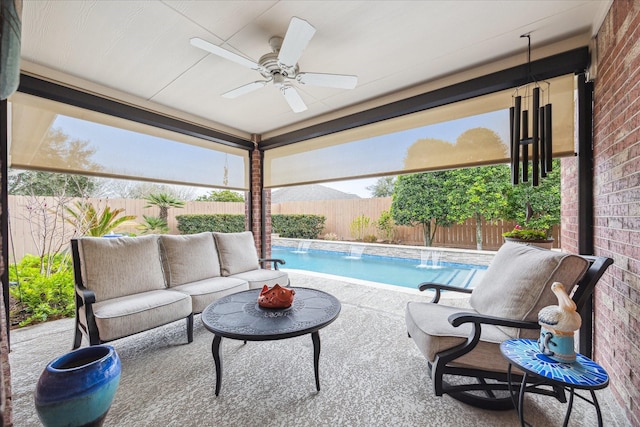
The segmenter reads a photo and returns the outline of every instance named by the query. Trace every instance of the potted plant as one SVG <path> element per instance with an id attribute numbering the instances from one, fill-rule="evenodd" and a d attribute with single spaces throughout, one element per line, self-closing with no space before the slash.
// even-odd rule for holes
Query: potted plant
<path id="1" fill-rule="evenodd" d="M 515 226 L 513 230 L 503 233 L 502 235 L 506 241 L 521 243 L 531 244 L 549 249 L 551 249 L 553 244 L 554 239 L 550 237 L 550 232 L 553 225 L 557 223 L 559 219 L 548 213 L 544 212 L 535 214 L 529 202 L 527 202 L 525 208 L 524 221 L 520 217 L 521 222 Z"/>
<path id="2" fill-rule="evenodd" d="M 544 230 L 535 228 L 530 228 L 530 225 L 524 227 L 517 224 L 512 231 L 505 232 L 502 235 L 506 241 L 531 244 L 549 249 L 551 249 L 554 240 L 548 236 L 548 230 Z"/>

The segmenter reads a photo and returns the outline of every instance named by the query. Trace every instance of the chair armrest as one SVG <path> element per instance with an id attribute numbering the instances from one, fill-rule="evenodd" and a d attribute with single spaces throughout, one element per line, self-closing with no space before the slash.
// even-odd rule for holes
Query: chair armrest
<path id="1" fill-rule="evenodd" d="M 441 291 L 445 290 L 448 291 L 452 291 L 462 293 L 471 294 L 474 289 L 463 288 L 447 285 L 430 282 L 424 282 L 418 285 L 419 291 L 423 291 L 432 289 L 436 291 L 434 297 L 431 301 L 431 303 L 438 303 L 441 296 Z"/>
<path id="2" fill-rule="evenodd" d="M 76 285 L 75 290 L 77 295 L 78 295 L 85 305 L 90 304 L 92 304 L 96 302 L 96 297 L 94 291 L 88 289 L 80 285 Z"/>
<path id="3" fill-rule="evenodd" d="M 509 327 L 524 329 L 537 329 L 540 327 L 537 322 L 507 319 L 498 317 L 464 312 L 451 314 L 448 318 L 449 323 L 455 327 L 457 327 L 465 323 L 475 323 L 478 327 L 481 324 L 486 324 Z"/>
<path id="4" fill-rule="evenodd" d="M 262 266 L 262 268 L 265 268 L 267 263 L 273 263 L 273 265 L 275 270 L 279 270 L 279 264 L 283 265 L 287 263 L 282 259 L 276 259 L 260 258 L 259 261 Z"/>
<path id="5" fill-rule="evenodd" d="M 456 328 L 464 323 L 471 323 L 472 327 L 470 333 L 465 342 L 446 350 L 437 353 L 434 364 L 439 372 L 449 363 L 473 350 L 480 340 L 481 334 L 482 324 L 486 324 L 527 329 L 536 329 L 540 326 L 535 322 L 514 320 L 465 312 L 460 312 L 449 315 L 448 322 Z"/>

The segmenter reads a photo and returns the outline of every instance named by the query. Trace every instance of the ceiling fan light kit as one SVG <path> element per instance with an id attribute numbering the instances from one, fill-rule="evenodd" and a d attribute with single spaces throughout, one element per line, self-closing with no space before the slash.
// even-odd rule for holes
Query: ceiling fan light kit
<path id="1" fill-rule="evenodd" d="M 277 36 L 271 37 L 269 41 L 272 51 L 264 55 L 256 62 L 199 38 L 191 38 L 190 43 L 196 47 L 250 69 L 258 71 L 266 80 L 255 81 L 231 90 L 221 95 L 225 98 L 233 99 L 259 89 L 271 82 L 277 87 L 293 112 L 298 113 L 308 109 L 299 93 L 292 83 L 304 85 L 344 89 L 354 89 L 357 85 L 357 76 L 351 75 L 316 73 L 299 73 L 298 61 L 316 31 L 314 27 L 306 21 L 293 16 L 284 38 Z"/>

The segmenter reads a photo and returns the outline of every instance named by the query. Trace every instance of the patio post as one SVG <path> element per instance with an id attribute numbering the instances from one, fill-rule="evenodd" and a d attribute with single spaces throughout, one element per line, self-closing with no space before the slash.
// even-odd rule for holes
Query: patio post
<path id="1" fill-rule="evenodd" d="M 252 135 L 252 141 L 255 147 L 250 153 L 250 189 L 249 196 L 246 202 L 248 206 L 246 210 L 246 214 L 248 229 L 253 232 L 254 239 L 260 258 L 269 258 L 271 251 L 271 189 L 264 189 L 264 152 L 259 147 L 260 139 L 260 135 Z"/>

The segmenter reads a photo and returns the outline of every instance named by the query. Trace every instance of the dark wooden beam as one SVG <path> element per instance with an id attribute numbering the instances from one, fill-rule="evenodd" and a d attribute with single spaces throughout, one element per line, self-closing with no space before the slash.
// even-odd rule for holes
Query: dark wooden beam
<path id="1" fill-rule="evenodd" d="M 1 206 L 0 215 L 0 223 L 2 252 L 2 262 L 3 268 L 0 276 L 0 280 L 2 284 L 2 296 L 4 303 L 5 312 L 0 314 L 5 316 L 5 322 L 8 349 L 10 350 L 10 321 L 9 280 L 9 245 L 8 241 L 9 231 L 8 188 L 8 167 L 7 163 L 8 155 L 8 112 L 6 100 L 0 100 L 0 179 L 2 183 L 0 190 L 0 202 Z"/>
<path id="2" fill-rule="evenodd" d="M 592 107 L 593 95 L 593 82 L 587 82 L 585 74 L 579 74 L 577 87 L 578 101 L 577 109 L 578 113 L 577 127 L 578 143 L 578 210 L 577 214 L 578 224 L 578 250 L 580 255 L 594 255 L 594 204 L 593 193 L 594 189 L 593 176 L 593 135 L 592 131 L 593 123 L 593 111 Z M 593 341 L 593 295 L 591 295 L 585 304 L 580 314 L 583 320 L 579 333 L 579 352 L 587 357 L 592 357 Z"/>
<path id="3" fill-rule="evenodd" d="M 27 75 L 21 74 L 18 91 L 24 93 L 113 116 L 186 135 L 232 147 L 248 150 L 254 149 L 251 141 L 236 137 L 213 129 L 200 126 L 122 103 Z"/>
<path id="4" fill-rule="evenodd" d="M 306 140 L 417 112 L 523 85 L 529 82 L 527 64 L 518 66 L 463 82 L 357 113 L 264 140 L 260 145 L 261 149 L 266 150 Z M 582 47 L 535 61 L 531 63 L 531 73 L 538 81 L 568 74 L 584 72 L 589 63 L 589 54 L 588 47 Z"/>

